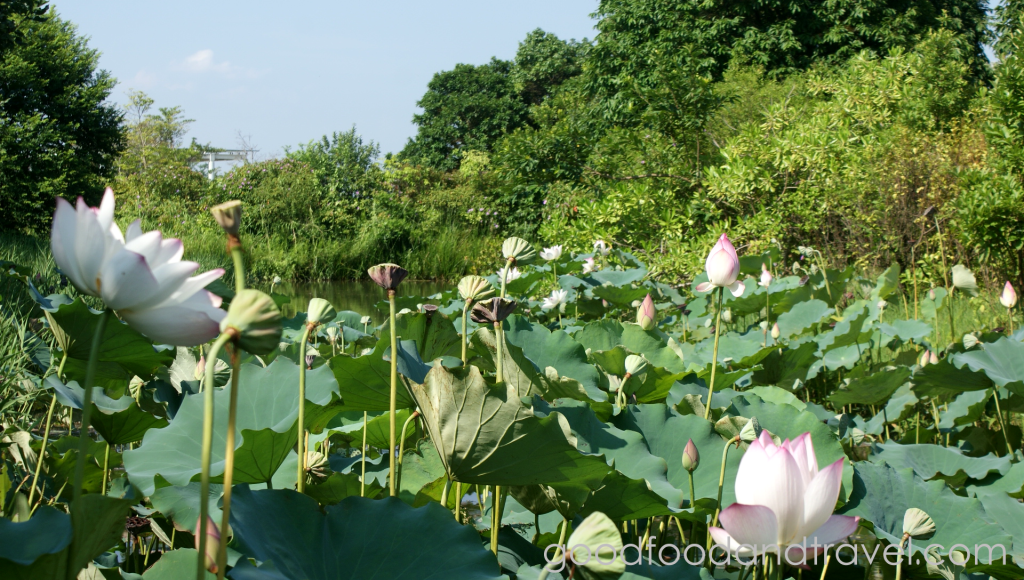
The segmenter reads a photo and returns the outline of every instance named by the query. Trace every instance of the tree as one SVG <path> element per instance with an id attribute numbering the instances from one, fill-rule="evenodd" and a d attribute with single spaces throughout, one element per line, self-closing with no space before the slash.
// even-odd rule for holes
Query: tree
<path id="1" fill-rule="evenodd" d="M 562 41 L 554 34 L 546 32 L 538 28 L 527 35 L 526 39 L 520 43 L 514 61 L 514 66 L 511 76 L 516 90 L 526 102 L 532 105 L 540 104 L 553 90 L 582 72 L 582 64 L 591 46 L 585 38 L 581 43 L 574 40 Z"/>
<path id="2" fill-rule="evenodd" d="M 410 139 L 399 158 L 443 170 L 458 169 L 463 150 L 490 151 L 494 143 L 504 134 L 526 123 L 528 107 L 516 90 L 511 77 L 513 66 L 511 62 L 493 58 L 489 63 L 482 65 L 458 64 L 453 70 L 436 73 L 428 85 L 428 90 L 416 105 L 424 109 L 422 114 L 414 115 L 413 120 L 418 126 L 417 137 Z"/>
<path id="3" fill-rule="evenodd" d="M 27 11 L 0 14 L 0 18 L 13 23 L 15 39 L 0 54 L 0 176 L 0 228 L 27 231 L 43 231 L 51 220 L 54 196 L 82 196 L 95 203 L 114 170 L 115 158 L 124 146 L 120 111 L 105 102 L 116 81 L 105 71 L 97 70 L 99 53 L 89 48 L 72 24 L 59 18 L 53 8 L 39 16 L 40 2 L 30 2 Z"/>
<path id="4" fill-rule="evenodd" d="M 129 101 L 124 107 L 128 122 L 125 134 L 126 149 L 117 162 L 119 173 L 143 172 L 168 164 L 187 164 L 198 156 L 198 149 L 195 143 L 191 148 L 181 149 L 182 141 L 189 127 L 194 120 L 185 118 L 179 106 L 158 108 L 158 114 L 150 114 L 154 101 L 141 91 L 128 91 Z"/>

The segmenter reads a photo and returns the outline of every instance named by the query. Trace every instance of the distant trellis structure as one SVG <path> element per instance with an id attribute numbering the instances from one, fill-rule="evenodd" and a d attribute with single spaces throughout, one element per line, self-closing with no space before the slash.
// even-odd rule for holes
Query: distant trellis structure
<path id="1" fill-rule="evenodd" d="M 256 150 L 218 150 L 204 151 L 201 158 L 208 162 L 208 179 L 212 181 L 214 177 L 214 163 L 218 161 L 246 161 Z"/>

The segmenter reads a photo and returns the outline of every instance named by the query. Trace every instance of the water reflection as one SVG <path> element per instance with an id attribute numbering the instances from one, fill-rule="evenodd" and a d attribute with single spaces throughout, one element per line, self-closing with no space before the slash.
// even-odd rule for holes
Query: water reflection
<path id="1" fill-rule="evenodd" d="M 298 312 L 305 311 L 311 298 L 322 298 L 328 300 L 338 311 L 349 310 L 371 316 L 374 326 L 386 321 L 387 312 L 377 310 L 376 304 L 386 299 L 386 292 L 369 280 L 364 281 L 344 281 L 301 283 L 283 282 L 274 286 L 273 292 L 291 297 L 291 302 L 283 307 L 283 314 L 287 317 L 292 317 Z M 404 281 L 399 288 L 399 295 L 429 296 L 451 287 L 442 282 L 428 281 Z M 261 290 L 267 291 L 271 288 L 267 286 Z"/>

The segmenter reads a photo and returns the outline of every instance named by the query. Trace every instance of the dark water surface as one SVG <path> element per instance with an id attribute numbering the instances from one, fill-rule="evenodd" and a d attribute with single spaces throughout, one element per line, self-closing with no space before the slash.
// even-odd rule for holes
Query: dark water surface
<path id="1" fill-rule="evenodd" d="M 338 311 L 349 310 L 371 316 L 375 325 L 383 322 L 387 316 L 386 310 L 380 311 L 376 308 L 376 304 L 386 299 L 386 293 L 370 280 L 363 281 L 345 281 L 302 283 L 283 282 L 274 286 L 273 292 L 292 297 L 292 302 L 284 307 L 284 315 L 290 317 L 296 313 L 306 311 L 310 298 L 322 298 L 328 300 Z M 412 295 L 426 297 L 455 286 L 435 281 L 406 281 L 401 284 L 398 294 L 402 296 Z M 268 286 L 262 290 L 270 290 Z"/>

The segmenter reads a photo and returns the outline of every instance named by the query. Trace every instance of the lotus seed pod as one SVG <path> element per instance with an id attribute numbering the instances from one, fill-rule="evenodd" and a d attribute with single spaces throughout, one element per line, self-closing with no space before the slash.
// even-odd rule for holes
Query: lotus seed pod
<path id="1" fill-rule="evenodd" d="M 327 300 L 320 298 L 314 298 L 310 300 L 307 313 L 307 322 L 314 325 L 325 324 L 332 321 L 336 315 L 336 310 Z"/>
<path id="2" fill-rule="evenodd" d="M 771 334 L 772 338 L 776 340 L 780 337 L 781 333 L 780 329 L 777 322 L 772 325 Z"/>
<path id="3" fill-rule="evenodd" d="M 239 346 L 248 352 L 259 355 L 267 354 L 279 346 L 282 333 L 281 314 L 277 306 L 269 295 L 255 289 L 246 289 L 236 295 L 229 308 L 227 316 L 221 321 L 220 328 L 223 333 L 233 328 L 238 334 Z"/>
<path id="4" fill-rule="evenodd" d="M 477 303 L 473 308 L 471 312 L 471 319 L 478 324 L 488 324 L 499 323 L 503 321 L 516 309 L 517 301 L 499 298 L 492 298 L 484 302 Z"/>
<path id="5" fill-rule="evenodd" d="M 208 517 L 207 522 L 207 526 L 205 527 L 206 539 L 205 553 L 206 567 L 208 571 L 215 574 L 218 572 L 217 559 L 221 538 L 219 530 L 212 517 Z M 197 518 L 195 538 L 195 545 L 198 551 L 200 547 L 200 540 L 203 526 L 201 518 Z"/>
<path id="6" fill-rule="evenodd" d="M 963 335 L 962 343 L 965 349 L 969 350 L 976 346 L 980 341 L 977 337 L 972 334 L 967 334 Z"/>
<path id="7" fill-rule="evenodd" d="M 582 521 L 580 526 L 573 531 L 566 544 L 568 548 L 565 557 L 587 571 L 587 577 L 618 578 L 625 572 L 625 558 L 616 556 L 624 549 L 619 530 L 613 521 L 606 515 L 600 512 L 594 512 Z"/>
<path id="8" fill-rule="evenodd" d="M 371 267 L 368 271 L 370 278 L 380 287 L 390 292 L 395 291 L 404 278 L 408 275 L 408 271 L 404 269 L 396 264 L 389 263 L 386 263 Z"/>
<path id="9" fill-rule="evenodd" d="M 228 235 L 237 237 L 239 234 L 242 209 L 242 202 L 238 200 L 233 200 L 212 207 L 211 212 L 218 224 Z"/>
<path id="10" fill-rule="evenodd" d="M 529 242 L 517 237 L 510 237 L 503 242 L 502 247 L 502 254 L 506 260 L 510 261 L 518 265 L 526 265 L 531 263 L 537 258 L 537 253 L 535 249 Z"/>
<path id="11" fill-rule="evenodd" d="M 739 434 L 741 441 L 748 442 L 748 443 L 758 439 L 763 431 L 756 417 L 751 417 L 741 430 Z"/>
<path id="12" fill-rule="evenodd" d="M 336 343 L 339 336 L 339 328 L 336 326 L 328 326 L 325 330 L 325 334 L 327 335 L 328 339 L 332 344 Z"/>
<path id="13" fill-rule="evenodd" d="M 360 320 L 361 324 L 366 325 L 372 324 L 372 320 L 370 316 L 363 316 Z"/>
<path id="14" fill-rule="evenodd" d="M 625 367 L 626 373 L 632 376 L 640 376 L 645 374 L 648 368 L 648 362 L 642 356 L 634 355 L 628 355 L 625 360 Z"/>
<path id="15" fill-rule="evenodd" d="M 682 465 L 686 471 L 691 472 L 691 473 L 698 468 L 700 460 L 700 454 L 692 439 L 689 439 L 684 449 L 682 457 Z"/>
<path id="16" fill-rule="evenodd" d="M 910 508 L 905 512 L 903 524 L 903 533 L 913 537 L 923 536 L 935 532 L 935 524 L 932 518 L 925 512 L 917 508 Z"/>
<path id="17" fill-rule="evenodd" d="M 639 306 L 637 313 L 637 324 L 644 330 L 650 330 L 654 328 L 656 324 L 655 318 L 656 314 L 653 300 L 650 294 L 648 294 Z"/>
<path id="18" fill-rule="evenodd" d="M 306 467 L 307 483 L 314 484 L 324 482 L 332 473 L 328 457 L 319 451 L 311 450 L 307 450 L 306 457 Z"/>
<path id="19" fill-rule="evenodd" d="M 480 300 L 493 295 L 494 291 L 489 282 L 484 277 L 473 275 L 462 278 L 458 285 L 458 290 L 461 298 L 467 302 Z"/>

